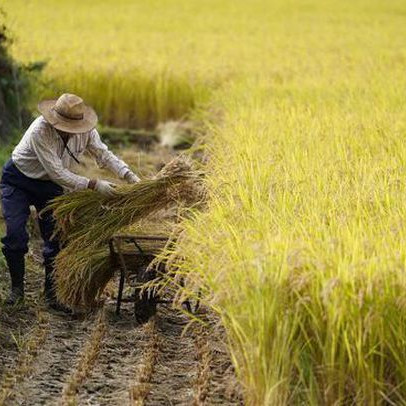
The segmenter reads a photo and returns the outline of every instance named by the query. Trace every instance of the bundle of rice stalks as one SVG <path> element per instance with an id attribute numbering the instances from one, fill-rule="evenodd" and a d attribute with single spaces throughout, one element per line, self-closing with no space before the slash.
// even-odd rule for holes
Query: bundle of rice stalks
<path id="1" fill-rule="evenodd" d="M 113 275 L 114 271 L 110 263 L 107 243 L 112 236 L 127 227 L 135 224 L 155 212 L 176 205 L 187 207 L 198 205 L 204 203 L 205 195 L 201 172 L 192 169 L 191 163 L 183 157 L 178 157 L 166 165 L 152 180 L 145 180 L 133 185 L 121 185 L 117 187 L 116 194 L 111 197 L 105 197 L 92 190 L 84 190 L 58 197 L 48 206 L 48 210 L 52 210 L 57 223 L 56 232 L 65 246 L 57 256 L 55 265 L 56 293 L 59 300 L 72 308 L 87 307 L 94 305 L 95 301 Z"/>

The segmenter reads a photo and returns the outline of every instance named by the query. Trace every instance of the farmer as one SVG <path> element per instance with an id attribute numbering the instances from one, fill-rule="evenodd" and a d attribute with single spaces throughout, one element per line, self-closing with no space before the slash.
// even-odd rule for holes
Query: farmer
<path id="1" fill-rule="evenodd" d="M 81 154 L 86 151 L 94 157 L 99 167 L 105 167 L 122 179 L 134 184 L 140 180 L 124 162 L 115 156 L 101 140 L 98 132 L 95 128 L 98 119 L 94 110 L 85 104 L 81 98 L 73 94 L 63 94 L 56 100 L 46 100 L 38 103 L 38 109 L 42 115 L 34 120 L 12 153 L 11 159 L 5 164 L 0 185 L 2 194 L 2 207 L 6 225 L 6 236 L 1 240 L 3 244 L 2 250 L 8 266 L 11 278 L 11 292 L 5 303 L 11 306 L 24 301 L 24 293 L 25 255 L 28 250 L 28 235 L 26 229 L 27 220 L 30 214 L 30 205 L 34 206 L 39 214 L 50 200 L 63 193 L 89 188 L 105 195 L 113 195 L 115 185 L 105 180 L 87 178 L 75 174 L 70 170 L 75 163 L 80 163 Z M 56 300 L 54 288 L 54 259 L 60 250 L 58 240 L 53 238 L 54 224 L 52 213 L 46 212 L 39 216 L 39 227 L 44 244 L 43 253 L 45 272 L 45 299 L 48 306 L 57 311 L 70 312 Z"/>

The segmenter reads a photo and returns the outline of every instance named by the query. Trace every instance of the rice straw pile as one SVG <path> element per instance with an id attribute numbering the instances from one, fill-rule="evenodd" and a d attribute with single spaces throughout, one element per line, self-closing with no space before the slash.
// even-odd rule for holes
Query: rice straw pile
<path id="1" fill-rule="evenodd" d="M 109 261 L 109 252 L 107 243 L 110 238 L 124 228 L 136 224 L 147 216 L 166 208 L 177 205 L 189 207 L 202 203 L 205 199 L 205 195 L 201 172 L 192 169 L 191 163 L 183 157 L 179 157 L 167 164 L 152 180 L 144 180 L 134 185 L 119 185 L 116 189 L 116 194 L 112 197 L 103 196 L 93 190 L 84 190 L 60 196 L 52 201 L 46 210 L 52 210 L 57 223 L 56 231 L 64 246 L 55 261 L 56 294 L 60 302 L 74 309 L 92 307 L 114 273 L 114 270 Z"/>

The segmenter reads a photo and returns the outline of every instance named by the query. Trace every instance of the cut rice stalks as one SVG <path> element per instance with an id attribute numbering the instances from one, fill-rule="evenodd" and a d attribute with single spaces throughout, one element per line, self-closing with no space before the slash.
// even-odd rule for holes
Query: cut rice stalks
<path id="1" fill-rule="evenodd" d="M 170 207 L 177 206 L 185 208 L 200 207 L 206 201 L 202 173 L 192 169 L 191 162 L 180 156 L 167 164 L 152 180 L 143 180 L 137 184 L 117 186 L 115 195 L 109 198 L 91 190 L 84 190 L 60 196 L 53 200 L 47 209 L 53 211 L 56 222 L 56 234 L 63 244 L 63 248 L 55 260 L 56 294 L 60 302 L 75 309 L 89 308 L 95 305 L 104 288 L 114 273 L 113 264 L 110 263 L 108 245 L 110 238 L 125 228 L 135 224 L 151 214 Z"/>

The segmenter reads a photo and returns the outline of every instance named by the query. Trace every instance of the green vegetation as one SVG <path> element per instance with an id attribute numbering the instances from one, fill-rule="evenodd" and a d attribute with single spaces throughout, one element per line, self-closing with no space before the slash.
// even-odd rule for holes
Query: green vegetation
<path id="1" fill-rule="evenodd" d="M 405 315 L 405 155 L 406 111 L 405 107 L 406 67 L 405 23 L 406 5 L 403 0 L 384 2 L 376 0 L 218 1 L 119 1 L 59 2 L 57 12 L 50 1 L 6 1 L 6 7 L 16 20 L 17 41 L 12 52 L 21 61 L 50 58 L 45 76 L 53 83 L 53 95 L 62 89 L 77 91 L 99 110 L 105 123 L 126 126 L 149 126 L 162 119 L 181 116 L 197 106 L 205 106 L 207 127 L 209 210 L 184 222 L 185 232 L 175 252 L 184 259 L 178 270 L 189 277 L 188 293 L 203 285 L 204 301 L 221 315 L 227 331 L 233 358 L 249 404 L 263 405 L 294 404 L 406 404 Z"/>
<path id="2" fill-rule="evenodd" d="M 24 65 L 15 61 L 9 54 L 9 49 L 12 43 L 9 32 L 4 24 L 5 14 L 0 8 L 0 149 L 0 167 L 8 158 L 13 145 L 16 143 L 16 131 L 22 129 L 24 125 L 28 124 L 31 116 L 26 107 L 32 92 L 33 84 L 36 83 L 37 75 L 42 69 L 44 65 L 42 63 L 34 62 Z"/>

